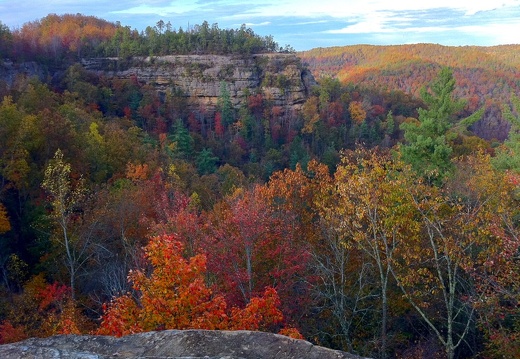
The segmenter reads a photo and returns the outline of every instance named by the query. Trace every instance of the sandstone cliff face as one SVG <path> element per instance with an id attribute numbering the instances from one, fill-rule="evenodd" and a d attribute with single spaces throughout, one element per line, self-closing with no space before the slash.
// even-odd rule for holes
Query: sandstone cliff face
<path id="1" fill-rule="evenodd" d="M 359 357 L 343 352 L 315 346 L 308 342 L 270 333 L 243 331 L 168 330 L 168 331 L 143 333 L 119 338 L 100 336 L 58 336 L 42 339 L 31 339 L 21 342 L 4 345 L 0 345 L 0 358 L 7 359 L 39 358 L 68 359 L 149 358 L 167 358 L 172 359 L 176 358 L 191 359 L 199 358 L 214 359 L 294 359 L 298 358 L 315 359 L 362 359 Z"/>
<path id="2" fill-rule="evenodd" d="M 22 76 L 28 78 L 36 77 L 43 81 L 46 74 L 44 70 L 35 62 L 31 62 L 15 63 L 12 61 L 7 59 L 3 60 L 0 59 L 0 81 L 5 83 L 6 87 L 11 87 L 16 80 L 18 76 Z"/>
<path id="3" fill-rule="evenodd" d="M 209 111 L 215 110 L 223 82 L 230 94 L 233 105 L 237 107 L 241 104 L 247 94 L 260 93 L 275 106 L 279 106 L 286 110 L 299 110 L 305 101 L 312 86 L 316 84 L 315 80 L 310 72 L 302 66 L 299 58 L 293 54 L 276 54 L 260 54 L 244 57 L 213 55 L 182 55 L 141 58 L 136 58 L 129 62 L 112 58 L 83 60 L 82 64 L 87 69 L 109 77 L 128 78 L 133 78 L 142 83 L 150 84 L 163 94 L 176 93 L 187 97 L 192 108 L 204 108 Z"/>

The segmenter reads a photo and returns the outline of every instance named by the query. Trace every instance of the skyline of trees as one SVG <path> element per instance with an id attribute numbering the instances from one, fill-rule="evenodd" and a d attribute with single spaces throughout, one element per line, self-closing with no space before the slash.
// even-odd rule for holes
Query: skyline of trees
<path id="1" fill-rule="evenodd" d="M 206 21 L 186 29 L 180 27 L 176 29 L 168 22 L 161 20 L 141 31 L 122 25 L 118 22 L 114 23 L 91 16 L 67 14 L 63 15 L 51 14 L 41 19 L 26 23 L 21 28 L 12 30 L 0 22 L 0 58 L 9 58 L 14 61 L 38 61 L 49 66 L 60 67 L 67 66 L 83 58 L 104 57 L 119 57 L 124 59 L 134 56 L 156 56 L 176 54 L 224 54 L 247 55 L 255 53 L 295 51 L 289 47 L 280 48 L 271 36 L 259 36 L 244 24 L 236 29 L 220 29 L 217 23 L 210 24 Z"/>

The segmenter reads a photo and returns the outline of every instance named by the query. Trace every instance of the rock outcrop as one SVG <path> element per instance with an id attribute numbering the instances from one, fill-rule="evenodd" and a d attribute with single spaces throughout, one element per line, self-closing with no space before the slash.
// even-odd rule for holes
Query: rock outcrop
<path id="1" fill-rule="evenodd" d="M 134 58 L 130 60 L 125 60 L 113 58 L 104 58 L 83 60 L 82 64 L 86 69 L 108 77 L 132 79 L 151 85 L 163 94 L 179 94 L 189 99 L 190 106 L 211 111 L 216 107 L 223 83 L 229 92 L 232 103 L 237 108 L 245 98 L 246 94 L 260 93 L 275 106 L 279 106 L 284 110 L 299 110 L 306 99 L 311 88 L 316 82 L 310 71 L 303 67 L 299 58 L 293 54 L 272 53 L 274 54 L 259 54 L 248 56 L 200 55 L 178 55 L 142 58 Z"/>
<path id="2" fill-rule="evenodd" d="M 40 80 L 44 80 L 46 74 L 44 70 L 35 62 L 28 62 L 16 63 L 8 59 L 4 60 L 0 59 L 0 82 L 2 82 L 4 82 L 7 87 L 11 87 L 14 83 L 19 75 L 28 78 L 36 77 L 40 79 Z M 2 84 L 0 83 L 0 87 Z"/>
<path id="3" fill-rule="evenodd" d="M 283 336 L 270 333 L 243 331 L 169 330 L 165 331 L 141 333 L 120 338 L 101 336 L 67 336 L 63 335 L 40 339 L 35 338 L 12 344 L 0 345 L 0 358 L 7 359 L 16 359 L 33 358 L 45 359 L 49 358 L 58 359 L 150 358 L 189 359 L 201 358 L 212 359 L 294 359 L 298 358 L 313 359 L 361 359 L 357 356 L 313 345 L 307 341 L 293 339 Z"/>
<path id="4" fill-rule="evenodd" d="M 151 86 L 164 96 L 172 95 L 185 97 L 191 110 L 203 110 L 212 113 L 215 109 L 224 83 L 229 94 L 232 104 L 238 108 L 246 98 L 247 94 L 260 94 L 274 106 L 279 106 L 282 111 L 299 111 L 306 100 L 312 86 L 317 84 L 310 71 L 302 65 L 300 58 L 294 54 L 278 53 L 243 55 L 178 55 L 123 59 L 115 58 L 101 58 L 83 59 L 81 63 L 85 69 L 110 78 L 131 79 Z M 12 86 L 18 76 L 37 77 L 42 81 L 51 78 L 59 77 L 63 70 L 51 71 L 35 62 L 15 63 L 7 59 L 0 60 L 0 87 L 4 83 L 8 88 Z"/>

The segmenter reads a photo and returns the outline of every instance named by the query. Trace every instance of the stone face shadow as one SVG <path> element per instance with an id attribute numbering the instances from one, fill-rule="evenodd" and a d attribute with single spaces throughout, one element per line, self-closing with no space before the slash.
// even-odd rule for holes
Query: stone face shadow
<path id="1" fill-rule="evenodd" d="M 7 359 L 22 359 L 26 358 L 51 359 L 106 359 L 110 358 L 183 359 L 259 359 L 266 358 L 295 359 L 299 358 L 312 359 L 360 359 L 360 357 L 343 352 L 320 347 L 303 340 L 298 340 L 271 333 L 244 331 L 175 330 L 142 333 L 119 338 L 104 336 L 87 336 L 63 335 L 40 339 L 32 338 L 24 341 L 0 346 L 0 358 Z"/>

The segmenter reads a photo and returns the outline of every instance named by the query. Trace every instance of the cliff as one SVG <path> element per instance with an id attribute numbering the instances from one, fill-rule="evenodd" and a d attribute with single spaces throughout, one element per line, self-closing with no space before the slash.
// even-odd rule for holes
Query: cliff
<path id="1" fill-rule="evenodd" d="M 12 87 L 18 76 L 22 76 L 27 78 L 36 77 L 43 81 L 47 75 L 45 70 L 39 65 L 35 62 L 26 62 L 16 63 L 8 59 L 0 60 L 0 86 Z"/>
<path id="2" fill-rule="evenodd" d="M 127 60 L 112 58 L 104 58 L 83 60 L 82 64 L 86 69 L 108 77 L 114 77 L 128 79 L 132 78 L 140 82 L 154 86 L 158 91 L 165 95 L 173 93 L 187 97 L 191 108 L 204 108 L 209 111 L 214 110 L 221 92 L 221 86 L 224 82 L 230 94 L 233 105 L 238 107 L 248 94 L 262 93 L 265 99 L 271 100 L 274 106 L 279 106 L 285 110 L 299 110 L 305 101 L 312 86 L 316 84 L 315 80 L 310 71 L 303 67 L 299 58 L 293 54 L 274 54 L 259 54 L 246 57 L 215 55 L 184 55 L 138 58 Z"/>
<path id="3" fill-rule="evenodd" d="M 59 359 L 63 358 L 72 359 L 88 358 L 93 359 L 118 358 L 173 358 L 193 359 L 197 358 L 216 359 L 259 359 L 263 358 L 290 359 L 302 358 L 311 359 L 362 359 L 359 357 L 343 352 L 315 346 L 308 342 L 270 333 L 243 331 L 167 330 L 167 331 L 142 333 L 119 338 L 100 336 L 57 336 L 41 339 L 34 338 L 21 342 L 4 345 L 0 345 L 0 358 L 7 359 L 39 358 L 43 359 L 48 358 Z"/>

